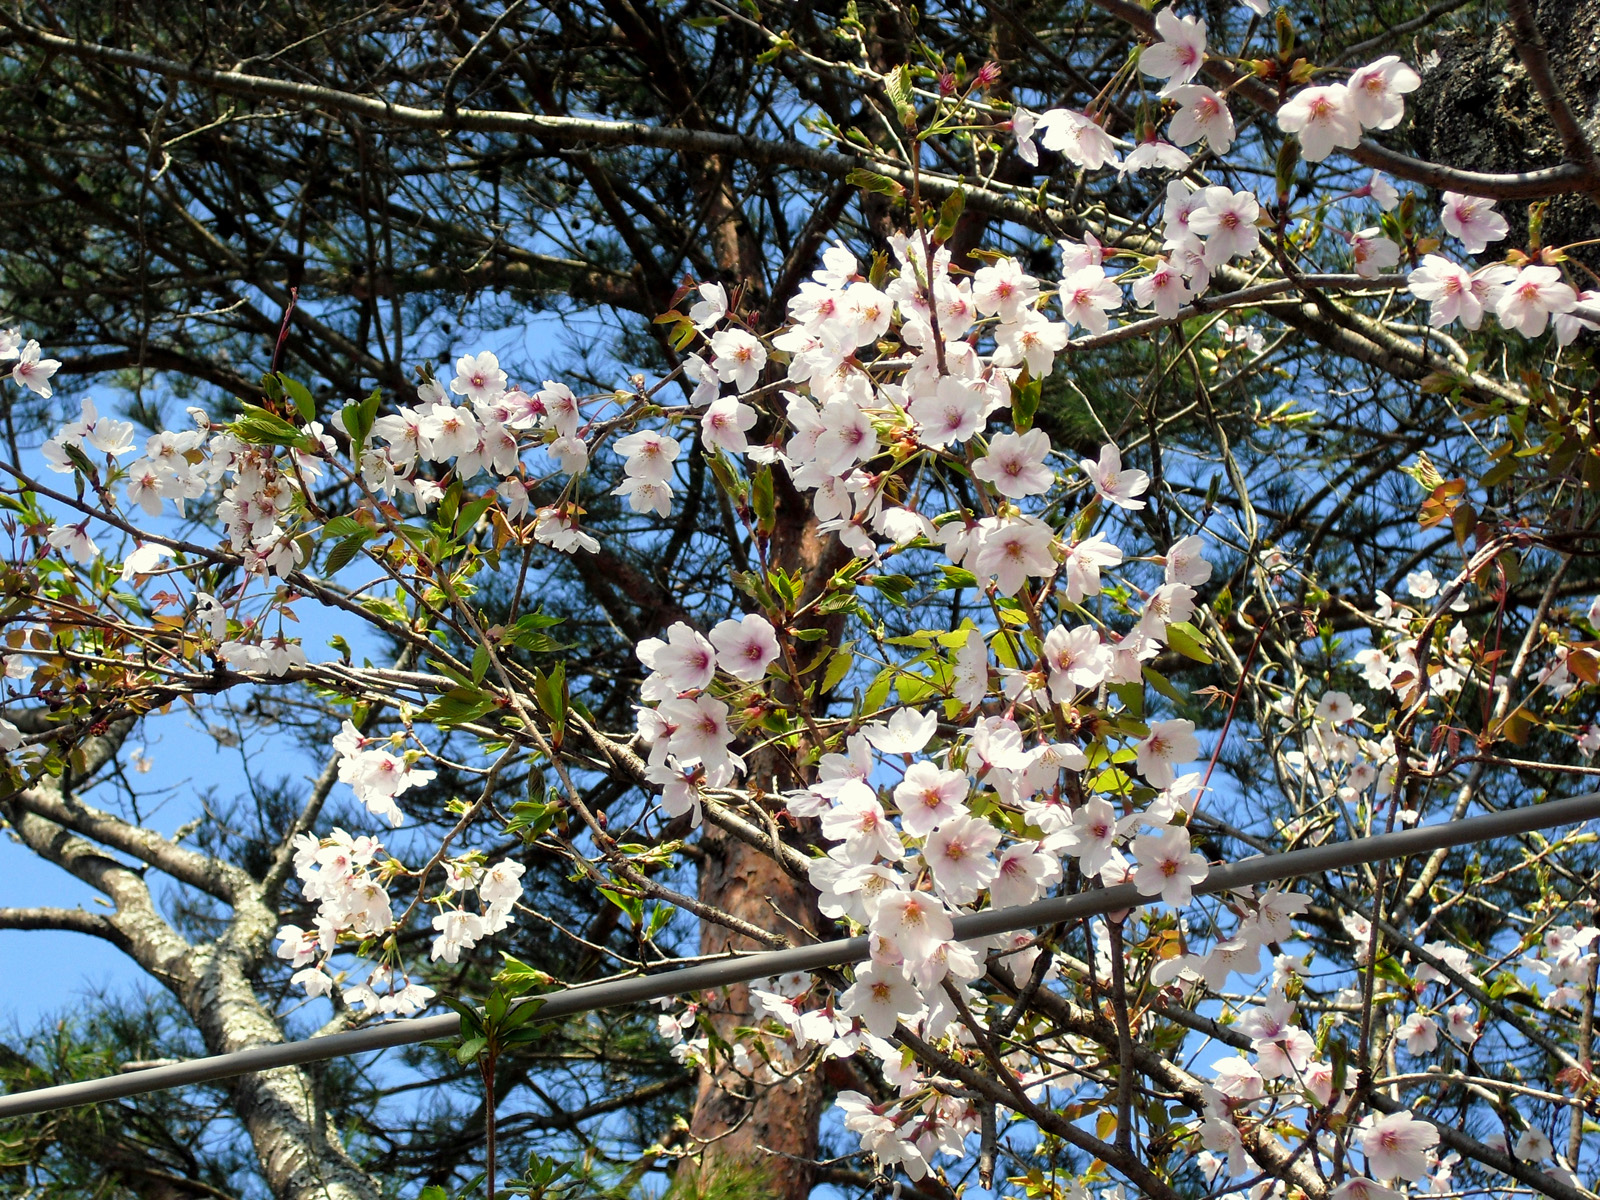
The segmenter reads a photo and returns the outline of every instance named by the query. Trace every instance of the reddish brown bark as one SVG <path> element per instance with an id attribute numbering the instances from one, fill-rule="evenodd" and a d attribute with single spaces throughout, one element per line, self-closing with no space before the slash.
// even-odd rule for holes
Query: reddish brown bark
<path id="1" fill-rule="evenodd" d="M 773 1195 L 784 1200 L 804 1200 L 812 1188 L 824 1083 L 817 1072 L 806 1070 L 785 1081 L 764 1073 L 755 1083 L 720 1058 L 716 1070 L 702 1070 L 690 1132 L 707 1145 L 703 1162 L 713 1170 L 719 1160 L 767 1168 Z M 814 890 L 807 884 L 790 878 L 773 858 L 709 825 L 701 842 L 700 899 L 756 925 L 801 941 L 822 927 Z M 772 564 L 804 573 L 804 596 L 814 595 L 848 557 L 835 536 L 819 536 L 809 506 L 781 475 L 776 481 L 777 525 L 769 552 Z M 753 1023 L 747 987 L 740 985 L 715 998 L 708 1013 L 714 1028 L 731 1044 L 736 1027 Z M 749 756 L 749 781 L 774 791 L 800 785 L 786 755 L 768 749 Z M 760 948 L 720 926 L 707 923 L 702 926 L 701 950 L 705 955 Z M 837 639 L 839 628 L 829 628 L 829 636 Z"/>

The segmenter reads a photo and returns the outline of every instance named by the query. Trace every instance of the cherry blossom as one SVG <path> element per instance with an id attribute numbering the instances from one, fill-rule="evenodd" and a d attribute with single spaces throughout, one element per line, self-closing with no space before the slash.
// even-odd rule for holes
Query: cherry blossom
<path id="1" fill-rule="evenodd" d="M 917 762 L 908 767 L 902 781 L 893 789 L 893 798 L 900 815 L 902 830 L 914 837 L 925 837 L 935 825 L 965 813 L 964 803 L 969 791 L 968 777 L 961 771 L 945 770 L 930 762 Z"/>
<path id="2" fill-rule="evenodd" d="M 1175 319 L 1181 307 L 1191 299 L 1192 295 L 1179 267 L 1167 257 L 1157 257 L 1148 273 L 1134 281 L 1132 289 L 1134 298 L 1140 305 L 1154 308 L 1158 315 L 1168 320 Z"/>
<path id="3" fill-rule="evenodd" d="M 1348 88 L 1342 84 L 1308 86 L 1295 94 L 1278 109 L 1277 123 L 1284 132 L 1298 134 L 1303 156 L 1309 162 L 1322 162 L 1335 148 L 1351 148 L 1361 143 L 1361 129 Z"/>
<path id="4" fill-rule="evenodd" d="M 1430 1169 L 1426 1152 L 1439 1142 L 1439 1134 L 1431 1124 L 1415 1119 L 1409 1112 L 1401 1111 L 1368 1120 L 1359 1136 L 1359 1142 L 1370 1172 L 1377 1179 L 1399 1179 L 1414 1181 L 1421 1179 Z"/>
<path id="5" fill-rule="evenodd" d="M 748 614 L 739 619 L 730 618 L 721 622 L 711 630 L 709 641 L 715 650 L 716 665 L 736 678 L 747 681 L 758 680 L 764 675 L 769 665 L 778 658 L 780 651 L 774 628 L 766 618 L 758 614 Z"/>
<path id="6" fill-rule="evenodd" d="M 1388 55 L 1351 73 L 1347 84 L 1351 111 L 1363 127 L 1382 130 L 1395 127 L 1405 114 L 1403 96 L 1416 90 L 1421 84 L 1420 76 L 1396 56 Z"/>
<path id="7" fill-rule="evenodd" d="M 1577 294 L 1571 286 L 1562 281 L 1560 269 L 1553 267 L 1533 265 L 1521 268 L 1500 293 L 1495 305 L 1496 316 L 1502 325 L 1531 338 L 1543 334 L 1551 315 L 1569 312 L 1577 304 Z"/>
<path id="8" fill-rule="evenodd" d="M 1068 328 L 1080 324 L 1092 333 L 1104 334 L 1109 326 L 1108 313 L 1120 307 L 1122 300 L 1121 289 L 1095 264 L 1081 267 L 1071 272 L 1059 282 L 1058 301 Z"/>
<path id="9" fill-rule="evenodd" d="M 705 688 L 711 682 L 717 663 L 716 648 L 688 624 L 680 621 L 667 628 L 667 639 L 651 638 L 637 644 L 636 654 L 640 661 L 661 679 L 664 690 L 659 695 L 645 694 L 646 699 L 658 698 L 664 699 L 679 693 Z"/>
<path id="10" fill-rule="evenodd" d="M 755 424 L 759 416 L 755 410 L 733 398 L 729 397 L 712 401 L 701 419 L 702 436 L 706 445 L 721 449 L 731 454 L 743 455 L 749 448 L 746 434 Z"/>
<path id="11" fill-rule="evenodd" d="M 1439 255 L 1429 254 L 1408 277 L 1408 288 L 1417 297 L 1430 303 L 1429 324 L 1437 328 L 1459 320 L 1470 331 L 1480 327 L 1486 307 L 1492 307 L 1505 285 L 1515 278 L 1515 269 L 1497 263 L 1473 273 Z"/>
<path id="12" fill-rule="evenodd" d="M 1167 89 L 1164 94 L 1181 106 L 1169 125 L 1169 136 L 1177 145 L 1186 146 L 1205 138 L 1211 150 L 1218 155 L 1226 154 L 1236 135 L 1234 120 L 1225 100 L 1209 87 L 1191 83 Z"/>
<path id="13" fill-rule="evenodd" d="M 1490 243 L 1504 238 L 1510 230 L 1506 219 L 1495 210 L 1496 201 L 1449 191 L 1443 193 L 1443 204 L 1440 217 L 1446 231 L 1460 240 L 1469 254 L 1483 253 Z"/>
<path id="14" fill-rule="evenodd" d="M 1161 40 L 1142 49 L 1139 59 L 1140 69 L 1146 74 L 1169 81 L 1169 86 L 1186 84 L 1198 73 L 1205 59 L 1207 28 L 1203 19 L 1190 17 L 1179 17 L 1171 7 L 1160 10 L 1155 19 L 1156 31 Z"/>
<path id="15" fill-rule="evenodd" d="M 1089 477 L 1100 497 L 1106 502 L 1128 510 L 1138 510 L 1146 507 L 1145 501 L 1137 499 L 1148 489 L 1149 477 L 1143 470 L 1123 468 L 1120 452 L 1115 445 L 1108 444 L 1102 447 L 1098 461 L 1083 459 L 1078 464 Z"/>
<path id="16" fill-rule="evenodd" d="M 996 877 L 998 868 L 991 855 L 1000 842 L 1000 832 L 987 820 L 959 814 L 943 821 L 927 835 L 922 854 L 932 872 L 934 881 L 941 894 L 953 904 L 969 904 L 976 900 L 978 893 Z"/>
<path id="17" fill-rule="evenodd" d="M 1060 153 L 1078 166 L 1090 171 L 1098 170 L 1117 161 L 1115 144 L 1099 123 L 1083 113 L 1067 109 L 1050 109 L 1038 118 L 1039 142 L 1047 149 Z"/>
<path id="18" fill-rule="evenodd" d="M 863 733 L 868 742 L 879 751 L 888 754 L 913 754 L 922 750 L 937 731 L 937 716 L 932 713 L 919 713 L 909 708 L 900 708 L 893 713 L 887 723 L 875 722 L 865 727 Z"/>
<path id="19" fill-rule="evenodd" d="M 462 356 L 456 363 L 456 375 L 449 386 L 454 394 L 465 396 L 473 404 L 480 404 L 499 396 L 506 390 L 507 374 L 500 369 L 497 356 L 486 351 L 473 356 Z"/>
<path id="20" fill-rule="evenodd" d="M 1203 204 L 1189 217 L 1188 226 L 1191 231 L 1206 238 L 1204 256 L 1208 265 L 1220 265 L 1235 257 L 1248 257 L 1254 254 L 1259 245 L 1259 233 L 1256 226 L 1260 211 L 1255 195 L 1248 191 L 1235 192 L 1225 186 L 1217 185 L 1205 189 L 1197 195 L 1203 197 Z"/>
<path id="21" fill-rule="evenodd" d="M 18 361 L 12 367 L 10 375 L 15 382 L 27 388 L 46 400 L 53 395 L 50 381 L 62 364 L 58 360 L 41 358 L 41 348 L 37 341 L 30 339 L 16 356 Z"/>
<path id="22" fill-rule="evenodd" d="M 1054 483 L 1054 472 L 1045 464 L 1051 449 L 1050 438 L 1040 429 L 1031 429 L 1021 433 L 1002 433 L 992 439 L 987 454 L 973 465 L 972 475 L 992 484 L 1000 494 L 1012 498 L 1020 498 L 1047 492 Z"/>
<path id="23" fill-rule="evenodd" d="M 1145 895 L 1160 895 L 1164 902 L 1174 907 L 1183 907 L 1189 903 L 1194 885 L 1203 881 L 1210 872 L 1204 857 L 1191 851 L 1187 829 L 1173 827 L 1155 835 L 1140 835 L 1133 840 L 1132 851 L 1139 864 L 1131 882 Z"/>
<path id="24" fill-rule="evenodd" d="M 839 1009 L 844 1015 L 858 1018 L 868 1031 L 879 1037 L 891 1037 L 899 1021 L 913 1017 L 923 1005 L 920 994 L 899 968 L 874 962 L 857 970 L 854 983 L 841 995 Z"/>
<path id="25" fill-rule="evenodd" d="M 722 330 L 713 335 L 711 342 L 713 353 L 712 365 L 721 381 L 733 383 L 743 393 L 755 387 L 767 358 L 767 351 L 754 336 L 742 330 Z"/>
<path id="26" fill-rule="evenodd" d="M 1150 734 L 1137 745 L 1137 765 L 1140 772 L 1151 785 L 1160 788 L 1169 787 L 1175 780 L 1174 764 L 1192 761 L 1199 753 L 1199 743 L 1194 733 L 1195 726 L 1190 720 L 1180 718 L 1150 722 Z"/>

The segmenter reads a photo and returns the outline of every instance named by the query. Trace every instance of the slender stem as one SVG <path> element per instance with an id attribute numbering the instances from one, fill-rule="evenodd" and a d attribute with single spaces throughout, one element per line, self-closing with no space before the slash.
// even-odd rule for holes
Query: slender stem
<path id="1" fill-rule="evenodd" d="M 495 1084 L 496 1056 L 492 1050 L 480 1056 L 479 1063 L 485 1090 L 485 1133 L 486 1151 L 485 1166 L 486 1200 L 493 1200 L 496 1192 L 496 1164 L 495 1157 L 496 1111 Z"/>

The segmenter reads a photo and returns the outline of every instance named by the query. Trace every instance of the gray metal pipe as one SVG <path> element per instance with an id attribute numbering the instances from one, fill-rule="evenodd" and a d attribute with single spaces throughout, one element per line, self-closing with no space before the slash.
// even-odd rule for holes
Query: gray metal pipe
<path id="1" fill-rule="evenodd" d="M 0 1097 L 0 1118 L 32 1114 L 453 1036 L 462 1018 L 450 1015 L 392 1021 L 360 1030 L 271 1045 L 93 1080 L 44 1088 Z M 1600 792 L 1461 820 L 1345 841 L 1213 867 L 1195 894 L 1210 894 L 1540 830 L 1600 818 Z M 652 975 L 600 982 L 544 995 L 541 1017 L 557 1017 L 690 993 L 782 974 L 858 963 L 868 958 L 868 939 L 858 936 L 784 950 L 741 955 Z M 953 920 L 957 940 L 970 940 L 1133 908 L 1148 901 L 1131 883 L 963 916 Z"/>

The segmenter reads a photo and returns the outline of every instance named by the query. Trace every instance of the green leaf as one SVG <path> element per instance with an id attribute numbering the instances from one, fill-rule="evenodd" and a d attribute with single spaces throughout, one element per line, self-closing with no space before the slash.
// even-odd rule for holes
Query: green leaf
<path id="1" fill-rule="evenodd" d="M 847 174 L 847 182 L 868 192 L 884 195 L 896 199 L 906 196 L 906 188 L 898 182 L 883 175 L 860 168 L 855 168 Z"/>
<path id="2" fill-rule="evenodd" d="M 440 727 L 447 727 L 473 721 L 498 706 L 493 696 L 479 689 L 458 687 L 437 698 L 425 707 L 419 715 L 419 719 Z"/>
<path id="3" fill-rule="evenodd" d="M 551 720 L 553 727 L 558 729 L 564 726 L 567 703 L 567 688 L 565 676 L 565 664 L 557 662 L 547 676 L 543 671 L 535 670 L 534 691 L 536 701 L 541 709 Z"/>
<path id="4" fill-rule="evenodd" d="M 297 428 L 264 408 L 246 403 L 242 405 L 242 416 L 229 427 L 235 435 L 247 443 L 295 447 L 304 445 L 304 437 Z"/>
<path id="5" fill-rule="evenodd" d="M 1192 625 L 1186 622 L 1177 622 L 1167 626 L 1166 635 L 1169 647 L 1182 655 L 1202 664 L 1211 664 L 1214 660 L 1203 644 L 1203 635 Z"/>
<path id="6" fill-rule="evenodd" d="M 1183 703 L 1185 698 L 1169 680 L 1150 666 L 1146 665 L 1141 669 L 1145 679 L 1158 693 L 1175 703 Z"/>
<path id="7" fill-rule="evenodd" d="M 325 574 L 334 574 L 341 570 L 351 562 L 365 544 L 375 535 L 374 531 L 364 530 L 346 538 L 333 547 L 327 557 L 324 567 Z"/>
<path id="8" fill-rule="evenodd" d="M 454 530 L 458 537 L 463 537 L 474 528 L 495 499 L 495 495 L 491 493 L 464 506 L 460 511 L 456 519 Z"/>
<path id="9" fill-rule="evenodd" d="M 966 194 L 963 189 L 958 189 L 949 195 L 941 205 L 939 212 L 939 219 L 933 234 L 935 243 L 941 245 L 948 241 L 954 234 L 965 206 Z"/>
<path id="10" fill-rule="evenodd" d="M 762 465 L 752 480 L 752 504 L 757 520 L 758 531 L 763 534 L 770 535 L 776 527 L 774 488 L 771 465 Z"/>
<path id="11" fill-rule="evenodd" d="M 878 674 L 869 687 L 864 700 L 864 712 L 873 713 L 883 708 L 887 701 L 894 674 L 895 667 L 885 667 Z"/>
<path id="12" fill-rule="evenodd" d="M 825 695 L 837 687 L 854 664 L 853 641 L 843 643 L 834 652 L 817 691 L 817 695 Z"/>
<path id="13" fill-rule="evenodd" d="M 1013 424 L 1016 430 L 1021 432 L 1031 428 L 1035 416 L 1042 396 L 1042 386 L 1040 381 L 1027 379 L 1025 370 L 1021 381 L 1012 383 L 1012 408 Z"/>
<path id="14" fill-rule="evenodd" d="M 975 574 L 967 569 L 946 564 L 941 564 L 941 570 L 944 576 L 944 580 L 939 590 L 956 590 L 964 588 L 974 588 L 978 586 L 978 580 Z"/>
<path id="15" fill-rule="evenodd" d="M 284 392 L 293 403 L 303 421 L 310 424 L 316 417 L 316 406 L 312 394 L 305 385 L 285 374 L 280 372 L 278 378 Z"/>
<path id="16" fill-rule="evenodd" d="M 641 897 L 623 894 L 613 889 L 597 885 L 597 890 L 616 907 L 630 917 L 636 926 L 642 924 L 643 910 L 643 901 Z"/>

